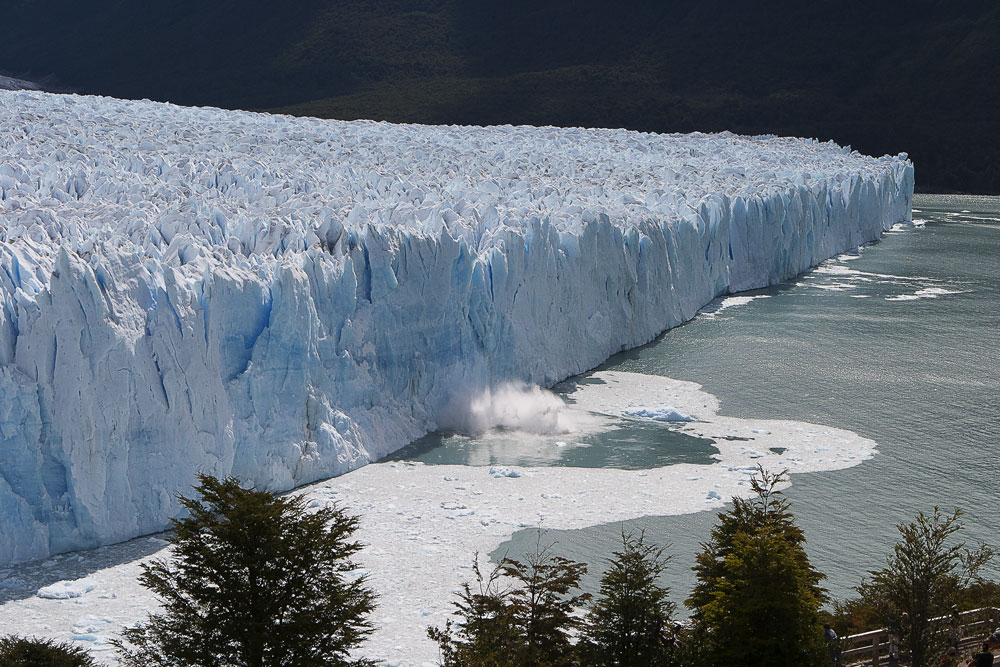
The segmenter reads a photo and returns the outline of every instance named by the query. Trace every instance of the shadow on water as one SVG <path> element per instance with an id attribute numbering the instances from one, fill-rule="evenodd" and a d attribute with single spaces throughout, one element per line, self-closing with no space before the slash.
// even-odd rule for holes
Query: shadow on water
<path id="1" fill-rule="evenodd" d="M 542 530 L 539 543 L 539 528 L 526 528 L 518 531 L 489 555 L 492 562 L 498 563 L 505 557 L 519 559 L 534 552 L 537 543 L 544 547 L 551 544 L 553 555 L 588 564 L 588 571 L 581 580 L 581 589 L 592 594 L 599 592 L 601 577 L 613 552 L 621 549 L 621 532 L 637 534 L 644 530 L 646 543 L 665 548 L 664 554 L 671 558 L 661 583 L 670 587 L 670 598 L 677 606 L 677 615 L 682 618 L 688 616 L 682 603 L 694 586 L 695 578 L 691 569 L 695 561 L 695 554 L 701 550 L 701 543 L 707 541 L 719 511 L 728 510 L 728 506 L 708 512 L 700 512 L 670 517 L 670 529 L 664 532 L 662 524 L 653 517 L 646 517 L 623 522 L 608 523 L 575 530 Z"/>
<path id="2" fill-rule="evenodd" d="M 0 569 L 0 604 L 31 597 L 35 595 L 39 589 L 61 581 L 81 579 L 104 569 L 132 562 L 153 555 L 167 546 L 166 539 L 170 533 L 164 532 L 89 550 L 65 553 L 40 560 L 32 561 Z"/>

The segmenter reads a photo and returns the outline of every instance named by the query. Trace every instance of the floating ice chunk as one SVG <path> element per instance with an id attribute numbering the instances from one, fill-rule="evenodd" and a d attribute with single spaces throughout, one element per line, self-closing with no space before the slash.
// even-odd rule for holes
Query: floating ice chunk
<path id="1" fill-rule="evenodd" d="M 924 298 L 935 298 L 939 296 L 963 293 L 961 290 L 952 290 L 936 287 L 931 287 L 918 290 L 915 294 L 916 296 Z"/>
<path id="2" fill-rule="evenodd" d="M 770 298 L 770 295 L 760 294 L 749 296 L 745 295 L 729 296 L 713 302 L 701 310 L 699 314 L 706 317 L 713 317 L 717 314 L 729 308 L 745 305 L 759 299 L 763 299 Z"/>
<path id="3" fill-rule="evenodd" d="M 89 616 L 78 619 L 71 630 L 76 633 L 94 633 L 101 632 L 108 629 L 114 623 L 113 619 L 106 617 Z"/>
<path id="4" fill-rule="evenodd" d="M 665 422 L 685 422 L 694 421 L 691 416 L 671 406 L 664 406 L 653 408 L 630 408 L 623 411 L 625 415 L 633 417 Z"/>
<path id="5" fill-rule="evenodd" d="M 505 467 L 492 467 L 488 470 L 490 475 L 495 478 L 501 478 L 505 477 L 510 478 L 516 478 L 521 477 L 521 473 L 519 471 Z"/>
<path id="6" fill-rule="evenodd" d="M 965 292 L 962 290 L 953 290 L 940 287 L 926 287 L 917 290 L 912 294 L 905 294 L 888 297 L 885 300 L 894 301 L 909 301 L 921 299 L 932 299 L 947 295 L 960 294 Z"/>
<path id="7" fill-rule="evenodd" d="M 46 599 L 67 599 L 78 598 L 91 591 L 97 586 L 93 581 L 86 578 L 69 581 L 62 581 L 40 588 L 37 592 L 38 597 Z"/>

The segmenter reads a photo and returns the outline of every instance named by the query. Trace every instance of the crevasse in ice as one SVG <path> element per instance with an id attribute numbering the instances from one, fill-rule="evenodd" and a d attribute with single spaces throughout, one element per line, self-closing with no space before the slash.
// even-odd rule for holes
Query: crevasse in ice
<path id="1" fill-rule="evenodd" d="M 905 155 L 874 159 L 827 142 L 727 134 L 656 135 L 626 131 L 541 127 L 441 127 L 319 120 L 25 91 L 0 94 L 0 565 L 119 540 L 160 529 L 179 511 L 175 494 L 187 492 L 197 471 L 233 476 L 277 491 L 360 467 L 418 437 L 471 392 L 513 380 L 545 385 L 594 366 L 616 351 L 638 345 L 691 317 L 716 295 L 778 283 L 841 251 L 875 239 L 891 224 L 909 219 L 914 173 Z"/>

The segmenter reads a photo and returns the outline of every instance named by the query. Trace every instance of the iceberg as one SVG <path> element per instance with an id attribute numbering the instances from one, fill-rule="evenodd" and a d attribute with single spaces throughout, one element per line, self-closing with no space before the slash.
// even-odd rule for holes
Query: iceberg
<path id="1" fill-rule="evenodd" d="M 671 406 L 662 406 L 650 409 L 646 407 L 624 409 L 623 414 L 633 417 L 657 421 L 672 422 L 685 422 L 694 421 L 691 416 Z"/>
<path id="2" fill-rule="evenodd" d="M 553 384 L 685 321 L 717 296 L 785 281 L 829 257 L 876 239 L 893 224 L 910 220 L 914 170 L 906 155 L 871 158 L 826 141 L 726 134 L 668 135 L 577 128 L 428 126 L 321 120 L 21 90 L 0 93 L 0 386 L 0 566 L 163 530 L 198 472 L 230 476 L 276 492 L 347 472 L 390 453 L 437 426 L 462 400 L 506 383 Z"/>

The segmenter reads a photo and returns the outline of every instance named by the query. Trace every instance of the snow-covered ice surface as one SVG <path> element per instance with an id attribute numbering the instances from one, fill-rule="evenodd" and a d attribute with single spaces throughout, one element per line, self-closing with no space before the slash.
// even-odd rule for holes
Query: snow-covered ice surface
<path id="1" fill-rule="evenodd" d="M 436 648 L 424 635 L 427 625 L 443 625 L 452 611 L 453 591 L 472 576 L 469 566 L 474 553 L 488 554 L 523 526 L 568 529 L 653 515 L 686 513 L 719 507 L 732 496 L 749 492 L 748 479 L 757 466 L 802 473 L 850 467 L 873 455 L 876 443 L 844 430 L 798 422 L 775 420 L 749 420 L 720 416 L 718 401 L 696 384 L 655 376 L 618 372 L 596 372 L 569 394 L 571 412 L 585 410 L 607 415 L 635 415 L 644 410 L 655 416 L 665 404 L 693 418 L 681 428 L 692 434 L 715 439 L 719 451 L 717 463 L 703 465 L 683 464 L 647 470 L 554 467 L 544 468 L 429 465 L 400 462 L 374 464 L 300 490 L 314 506 L 338 502 L 362 517 L 360 539 L 368 545 L 357 558 L 381 596 L 374 618 L 378 629 L 361 653 L 396 665 L 415 666 L 436 660 Z M 163 541 L 141 538 L 127 543 L 19 566 L 6 573 L 17 582 L 0 596 L 0 633 L 18 631 L 76 641 L 102 660 L 114 661 L 108 642 L 126 625 L 142 619 L 156 604 L 150 594 L 136 584 L 139 557 L 148 555 Z M 60 590 L 87 591 L 70 599 L 45 599 L 41 591 Z M 56 584 L 62 576 L 72 581 Z"/>
<path id="2" fill-rule="evenodd" d="M 430 431 L 462 398 L 512 380 L 548 386 L 683 322 L 717 296 L 783 281 L 830 256 L 875 239 L 893 223 L 909 220 L 914 171 L 905 156 L 870 158 L 826 142 L 729 134 L 655 135 L 625 131 L 520 127 L 437 127 L 319 120 L 25 91 L 0 92 L 0 534 L 0 566 L 154 532 L 179 510 L 175 495 L 188 490 L 196 471 L 235 476 L 262 487 L 283 490 L 358 468 Z"/>

